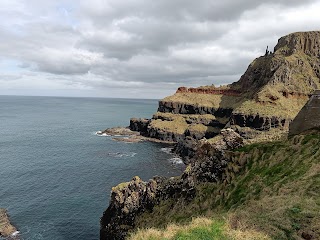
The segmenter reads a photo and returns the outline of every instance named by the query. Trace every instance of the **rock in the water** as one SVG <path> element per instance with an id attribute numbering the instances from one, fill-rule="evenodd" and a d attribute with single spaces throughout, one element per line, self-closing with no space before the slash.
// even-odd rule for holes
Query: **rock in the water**
<path id="1" fill-rule="evenodd" d="M 103 130 L 105 131 L 99 131 L 98 130 L 97 135 L 104 136 L 125 136 L 140 135 L 139 132 L 136 132 L 131 130 L 127 127 L 112 127 L 114 128 L 110 128 Z"/>
<path id="2" fill-rule="evenodd" d="M 5 209 L 0 208 L 0 236 L 5 238 L 12 239 L 17 239 L 18 236 L 17 235 L 18 232 L 16 228 L 11 224 L 7 213 Z"/>

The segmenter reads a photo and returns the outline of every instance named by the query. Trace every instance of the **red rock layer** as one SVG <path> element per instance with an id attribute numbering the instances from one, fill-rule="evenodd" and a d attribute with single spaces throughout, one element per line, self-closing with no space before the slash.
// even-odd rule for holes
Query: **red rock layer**
<path id="1" fill-rule="evenodd" d="M 206 94 L 223 95 L 235 96 L 239 96 L 240 94 L 240 92 L 235 90 L 227 89 L 223 89 L 205 88 L 195 88 L 179 87 L 176 92 L 177 93 L 191 93 Z"/>

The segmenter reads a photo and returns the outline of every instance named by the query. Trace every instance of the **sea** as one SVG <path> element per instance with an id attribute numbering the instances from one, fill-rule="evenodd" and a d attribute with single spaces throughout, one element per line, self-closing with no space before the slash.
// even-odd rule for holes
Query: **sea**
<path id="1" fill-rule="evenodd" d="M 89 240 L 99 239 L 99 222 L 104 210 L 108 207 L 111 188 L 119 183 L 129 181 L 135 176 L 139 176 L 144 180 L 148 180 L 156 175 L 167 176 L 178 176 L 183 170 L 184 166 L 177 158 L 170 153 L 170 146 L 151 142 L 128 143 L 112 141 L 112 137 L 95 135 L 97 131 L 116 126 L 128 126 L 130 117 L 146 117 L 150 118 L 157 108 L 158 100 L 90 98 L 45 97 L 0 96 L 0 208 L 6 208 L 12 223 L 20 231 L 20 239 L 29 240 L 64 240 L 69 239 Z"/>

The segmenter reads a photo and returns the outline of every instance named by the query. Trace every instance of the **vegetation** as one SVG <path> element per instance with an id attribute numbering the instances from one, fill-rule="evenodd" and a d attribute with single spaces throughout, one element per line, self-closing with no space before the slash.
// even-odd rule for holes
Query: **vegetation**
<path id="1" fill-rule="evenodd" d="M 214 115 L 210 114 L 202 114 L 204 115 L 196 114 L 178 114 L 168 113 L 158 112 L 153 115 L 153 119 L 162 119 L 170 121 L 172 121 L 176 119 L 181 117 L 185 119 L 188 122 L 198 122 L 207 121 L 207 122 L 211 121 L 216 120 L 216 117 Z"/>
<path id="2" fill-rule="evenodd" d="M 314 131 L 304 135 L 298 135 L 288 140 L 261 144 L 251 144 L 229 153 L 232 160 L 226 169 L 222 181 L 215 183 L 203 183 L 197 186 L 196 198 L 188 202 L 182 199 L 168 199 L 162 202 L 154 208 L 153 212 L 147 212 L 138 217 L 136 224 L 141 228 L 149 228 L 149 230 L 140 229 L 132 239 L 151 239 L 242 239 L 232 235 L 232 231 L 238 231 L 246 235 L 245 239 L 309 239 L 320 239 L 320 131 Z M 202 221 L 204 225 L 194 225 L 194 218 L 205 215 L 206 219 Z M 258 238 L 256 234 L 260 234 Z"/>
<path id="3" fill-rule="evenodd" d="M 226 108 L 231 108 L 238 103 L 240 98 L 235 96 L 216 95 L 212 94 L 187 93 L 175 93 L 174 95 L 164 98 L 163 101 L 172 102 L 177 102 L 179 103 L 192 105 L 204 107 L 219 108 L 219 107 Z"/>
<path id="4" fill-rule="evenodd" d="M 152 128 L 156 129 L 160 129 L 164 131 L 179 134 L 184 134 L 184 133 L 188 127 L 188 125 L 184 118 L 182 117 L 177 117 L 170 121 L 164 121 L 160 119 L 152 120 L 149 126 Z"/>
<path id="5" fill-rule="evenodd" d="M 145 230 L 139 230 L 128 239 L 133 240 L 144 240 L 148 239 L 157 240 L 166 240 L 170 239 L 179 240 L 203 240 L 208 239 L 231 240 L 267 240 L 271 239 L 267 235 L 251 230 L 235 230 L 230 228 L 230 225 L 227 224 L 225 220 L 213 220 L 209 218 L 201 217 L 195 218 L 190 223 L 186 225 L 182 225 L 170 224 L 163 230 L 152 228 Z"/>

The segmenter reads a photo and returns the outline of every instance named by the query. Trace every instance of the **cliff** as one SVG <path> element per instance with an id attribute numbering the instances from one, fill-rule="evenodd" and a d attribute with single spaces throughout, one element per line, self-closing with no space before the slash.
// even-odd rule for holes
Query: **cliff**
<path id="1" fill-rule="evenodd" d="M 314 239 L 320 238 L 319 221 L 319 206 L 311 198 L 318 197 L 319 153 L 319 132 L 306 135 L 299 135 L 282 142 L 264 144 L 260 142 L 284 139 L 288 131 L 290 123 L 297 115 L 314 91 L 320 87 L 320 54 L 319 50 L 320 32 L 303 32 L 290 34 L 279 39 L 273 53 L 268 52 L 251 63 L 238 82 L 223 87 L 205 86 L 194 88 L 180 87 L 174 95 L 159 100 L 158 112 L 150 119 L 130 119 L 130 130 L 139 131 L 141 135 L 166 141 L 175 142 L 175 152 L 182 156 L 185 163 L 189 165 L 181 176 L 169 179 L 158 177 L 146 182 L 136 177 L 129 183 L 122 184 L 112 189 L 110 205 L 101 219 L 101 239 L 125 239 L 133 229 L 147 227 L 164 227 L 169 221 L 176 222 L 180 220 L 188 221 L 193 217 L 216 212 L 220 214 L 236 212 L 251 229 L 257 224 L 260 230 L 278 239 Z M 300 212 L 304 211 L 313 212 L 310 219 Z M 298 187 L 301 195 L 295 195 L 294 186 Z M 259 222 L 261 214 L 266 222 Z M 268 217 L 262 214 L 266 212 L 272 212 Z M 287 194 L 293 201 L 288 203 Z M 260 144 L 247 145 L 256 141 Z M 305 207 L 310 199 L 310 205 Z M 269 199 L 274 205 L 268 203 Z M 252 204 L 255 208 L 248 207 Z"/>
<path id="2" fill-rule="evenodd" d="M 226 86 L 215 87 L 214 85 L 191 88 L 182 87 L 178 88 L 175 94 L 159 101 L 158 112 L 150 119 L 131 119 L 129 128 L 134 131 L 138 131 L 144 136 L 177 143 L 176 152 L 181 155 L 187 164 L 194 154 L 194 142 L 204 138 L 208 139 L 217 135 L 225 126 L 230 127 L 246 138 L 246 142 L 252 142 L 257 139 L 264 140 L 280 139 L 287 134 L 290 123 L 305 104 L 314 90 L 320 88 L 320 63 L 319 52 L 320 32 L 301 32 L 287 35 L 279 39 L 273 53 L 268 52 L 263 56 L 256 58 L 248 67 L 246 71 L 237 82 Z"/>
<path id="3" fill-rule="evenodd" d="M 163 239 L 158 235 L 154 235 L 156 231 L 151 231 L 150 236 L 142 233 L 143 238 L 135 238 L 133 231 L 140 229 L 137 234 L 145 229 L 156 228 L 161 229 L 171 223 L 178 224 L 176 228 L 180 230 L 169 239 L 176 239 L 178 233 L 184 232 L 189 236 L 193 236 L 193 231 L 187 232 L 187 227 L 179 227 L 180 222 L 186 224 L 195 217 L 202 216 L 207 216 L 206 221 L 220 221 L 221 217 L 226 225 L 234 231 L 239 230 L 259 231 L 261 236 L 269 236 L 265 239 L 319 239 L 320 235 L 320 224 L 319 186 L 320 133 L 316 131 L 301 134 L 285 141 L 243 146 L 241 137 L 231 130 L 223 130 L 223 137 L 217 136 L 214 142 L 204 141 L 198 149 L 196 160 L 192 162 L 181 176 L 167 179 L 156 177 L 148 182 L 144 182 L 136 176 L 131 182 L 122 184 L 112 189 L 112 196 L 110 205 L 101 220 L 101 239 Z M 241 239 L 263 239 L 265 238 L 250 238 L 250 234 Z M 202 236 L 205 230 L 201 228 L 198 233 Z M 220 231 L 225 231 L 223 227 Z"/>
<path id="4" fill-rule="evenodd" d="M 139 177 L 135 177 L 129 182 L 120 184 L 112 189 L 110 205 L 101 218 L 101 224 L 100 239 L 118 240 L 125 239 L 128 233 L 134 229 L 137 225 L 137 217 L 145 212 L 152 212 L 154 207 L 164 200 L 171 199 L 181 200 L 187 202 L 193 200 L 196 192 L 195 185 L 204 182 L 216 182 L 222 179 L 223 171 L 231 160 L 230 156 L 226 154 L 226 151 L 234 149 L 243 145 L 243 139 L 236 133 L 232 129 L 222 131 L 221 137 L 217 137 L 215 143 L 211 143 L 206 141 L 202 142 L 197 151 L 198 156 L 200 156 L 200 160 L 194 161 L 181 176 L 169 178 L 155 177 L 148 182 L 142 181 Z M 209 151 L 212 156 L 206 156 Z"/>

